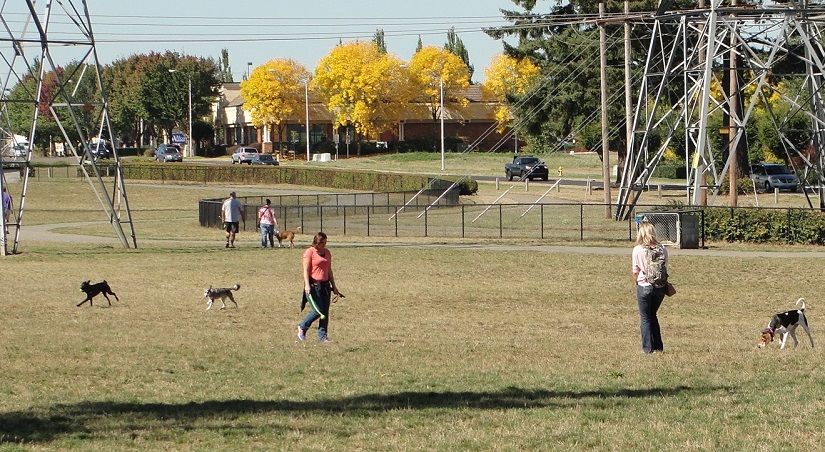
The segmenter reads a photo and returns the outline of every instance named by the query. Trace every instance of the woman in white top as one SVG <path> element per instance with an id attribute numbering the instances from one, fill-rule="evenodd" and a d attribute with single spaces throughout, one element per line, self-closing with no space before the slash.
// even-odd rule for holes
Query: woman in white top
<path id="1" fill-rule="evenodd" d="M 666 287 L 658 288 L 647 281 L 647 249 L 651 247 L 660 247 L 664 253 L 665 265 L 668 258 L 666 249 L 658 242 L 653 225 L 648 222 L 642 222 L 638 228 L 636 244 L 632 253 L 632 271 L 637 291 L 637 299 L 640 318 L 642 346 L 644 353 L 663 352 L 663 345 L 657 312 L 666 294 Z"/>

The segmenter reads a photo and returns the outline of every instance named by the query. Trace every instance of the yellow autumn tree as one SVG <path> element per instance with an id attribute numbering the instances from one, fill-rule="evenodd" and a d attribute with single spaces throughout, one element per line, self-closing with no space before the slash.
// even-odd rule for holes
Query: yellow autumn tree
<path id="1" fill-rule="evenodd" d="M 411 90 L 409 80 L 402 61 L 393 55 L 380 52 L 376 42 L 365 42 L 355 41 L 338 45 L 318 63 L 313 84 L 318 96 L 327 107 L 335 116 L 336 126 L 352 125 L 357 135 L 357 155 L 361 150 L 361 140 L 373 137 L 395 124 L 401 119 L 404 106 L 409 103 Z"/>
<path id="2" fill-rule="evenodd" d="M 494 111 L 494 116 L 497 122 L 497 132 L 501 133 L 512 120 L 513 116 L 507 103 L 507 96 L 523 96 L 539 74 L 539 68 L 525 57 L 520 60 L 501 54 L 497 54 L 485 70 L 486 81 L 483 85 L 483 91 L 491 98 L 503 104 Z"/>
<path id="3" fill-rule="evenodd" d="M 305 92 L 303 83 L 310 78 L 310 72 L 301 64 L 291 59 L 274 59 L 254 69 L 246 81 L 241 82 L 240 87 L 241 94 L 246 102 L 245 107 L 250 111 L 252 124 L 257 127 L 267 126 L 272 130 L 277 130 L 279 146 L 282 141 L 288 119 L 295 116 L 305 102 Z"/>
<path id="4" fill-rule="evenodd" d="M 433 46 L 425 46 L 414 54 L 409 63 L 409 74 L 414 86 L 418 90 L 419 96 L 427 106 L 433 120 L 435 138 L 435 125 L 440 116 L 440 106 L 443 99 L 444 105 L 459 110 L 466 108 L 469 102 L 463 94 L 469 84 L 470 77 L 468 68 L 461 58 L 445 49 Z"/>

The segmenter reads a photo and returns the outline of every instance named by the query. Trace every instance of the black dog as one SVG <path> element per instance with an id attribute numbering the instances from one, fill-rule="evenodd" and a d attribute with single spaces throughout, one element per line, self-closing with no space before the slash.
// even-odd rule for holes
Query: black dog
<path id="1" fill-rule="evenodd" d="M 93 298 L 102 293 L 107 300 L 109 306 L 111 306 L 111 302 L 107 294 L 115 296 L 116 300 L 119 301 L 119 299 L 115 293 L 111 289 L 106 280 L 95 284 L 90 284 L 90 279 L 81 283 L 79 290 L 86 293 L 86 299 L 76 305 L 79 307 L 87 301 L 93 306 Z"/>

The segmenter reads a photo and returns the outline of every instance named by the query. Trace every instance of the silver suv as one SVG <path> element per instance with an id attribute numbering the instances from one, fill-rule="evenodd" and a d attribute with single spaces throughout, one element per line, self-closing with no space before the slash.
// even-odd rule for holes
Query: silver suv
<path id="1" fill-rule="evenodd" d="M 240 147 L 236 148 L 231 157 L 232 164 L 238 163 L 239 164 L 243 163 L 252 164 L 252 157 L 258 153 L 257 149 L 249 147 Z"/>
<path id="2" fill-rule="evenodd" d="M 796 192 L 798 187 L 799 181 L 796 175 L 785 165 L 763 163 L 765 164 L 752 164 L 750 177 L 755 183 L 758 188 L 763 188 L 766 192 L 775 190 L 773 188 L 784 189 L 788 189 L 792 192 Z"/>

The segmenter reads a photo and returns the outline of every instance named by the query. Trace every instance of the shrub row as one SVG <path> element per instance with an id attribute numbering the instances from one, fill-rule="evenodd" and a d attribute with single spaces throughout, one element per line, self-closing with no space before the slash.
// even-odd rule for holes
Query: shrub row
<path id="1" fill-rule="evenodd" d="M 825 213 L 804 209 L 771 209 L 749 208 L 705 208 L 705 239 L 712 240 L 734 242 L 767 243 L 788 243 L 825 245 Z"/>
<path id="2" fill-rule="evenodd" d="M 144 163 L 123 163 L 124 178 L 128 179 L 231 183 L 246 184 L 288 184 L 376 192 L 416 191 L 428 185 L 430 179 L 426 176 L 410 174 L 382 173 L 367 171 L 318 168 L 247 166 L 168 164 L 148 162 Z M 477 193 L 478 186 L 475 180 L 464 178 L 458 181 L 463 195 Z M 436 187 L 446 189 L 454 180 L 437 182 Z M 100 164 L 102 170 L 109 164 Z"/>

